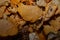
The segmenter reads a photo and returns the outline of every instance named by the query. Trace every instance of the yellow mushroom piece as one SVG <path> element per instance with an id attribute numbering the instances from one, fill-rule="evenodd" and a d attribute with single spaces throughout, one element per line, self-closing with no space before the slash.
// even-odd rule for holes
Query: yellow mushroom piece
<path id="1" fill-rule="evenodd" d="M 0 36 L 4 37 L 9 35 L 12 36 L 18 33 L 18 31 L 16 27 L 14 26 L 16 25 L 14 25 L 9 21 L 5 19 L 1 19 L 0 22 Z"/>
<path id="2" fill-rule="evenodd" d="M 38 20 L 38 17 L 39 19 L 42 15 L 42 10 L 37 6 L 28 5 L 18 4 L 18 8 L 17 9 L 19 13 L 23 18 L 23 19 L 27 21 L 34 22 L 37 20 Z"/>

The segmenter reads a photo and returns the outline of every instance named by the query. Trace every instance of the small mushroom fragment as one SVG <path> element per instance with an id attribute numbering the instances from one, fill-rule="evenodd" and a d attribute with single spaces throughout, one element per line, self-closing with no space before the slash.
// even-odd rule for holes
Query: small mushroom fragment
<path id="1" fill-rule="evenodd" d="M 53 26 L 55 32 L 56 31 L 57 32 L 60 28 L 60 24 L 59 20 L 54 20 L 50 21 L 51 26 Z"/>
<path id="2" fill-rule="evenodd" d="M 39 38 L 36 33 L 32 32 L 34 33 L 30 33 L 29 36 L 29 40 L 39 40 Z"/>
<path id="3" fill-rule="evenodd" d="M 0 36 L 3 36 L 4 37 L 4 36 L 7 36 L 12 34 L 12 35 L 15 35 L 17 33 L 17 30 L 16 27 L 11 22 L 5 19 L 2 19 L 0 20 Z M 8 31 L 8 30 L 11 30 L 11 31 Z M 13 31 L 13 32 L 12 31 Z"/>
<path id="4" fill-rule="evenodd" d="M 52 0 L 52 3 L 56 4 L 58 7 L 59 9 L 60 7 L 60 0 Z"/>
<path id="5" fill-rule="evenodd" d="M 45 0 L 40 0 L 35 3 L 39 6 L 44 6 L 45 7 L 47 3 L 46 4 Z"/>
<path id="6" fill-rule="evenodd" d="M 20 16 L 16 15 L 10 15 L 12 16 L 8 17 L 8 21 L 9 19 L 14 25 L 18 26 L 18 25 L 22 26 L 27 22 L 22 19 L 18 17 Z"/>
<path id="7" fill-rule="evenodd" d="M 17 14 L 15 17 L 16 22 L 18 25 L 22 26 L 27 22 L 25 21 L 22 19 L 21 20 Z"/>
<path id="8" fill-rule="evenodd" d="M 45 21 L 49 20 L 51 16 L 52 17 L 54 15 L 57 8 L 57 6 L 51 2 L 47 4 L 49 5 L 46 6 L 46 10 L 44 16 L 45 14 L 44 19 Z"/>
<path id="9" fill-rule="evenodd" d="M 58 10 L 57 10 L 56 14 L 60 14 L 60 0 L 52 0 L 52 3 L 56 4 L 58 8 Z"/>
<path id="10" fill-rule="evenodd" d="M 53 27 L 48 25 L 44 25 L 44 29 L 43 29 L 45 34 L 47 35 L 50 31 L 51 32 L 56 33 Z"/>
<path id="11" fill-rule="evenodd" d="M 45 36 L 44 36 L 43 32 L 42 32 L 38 34 L 40 40 L 46 40 Z"/>
<path id="12" fill-rule="evenodd" d="M 0 6 L 0 19 L 2 17 L 6 8 L 6 6 L 2 6 L 1 8 Z"/>
<path id="13" fill-rule="evenodd" d="M 12 13 L 16 13 L 17 12 L 17 8 L 15 7 L 9 7 L 8 10 L 9 11 Z"/>
<path id="14" fill-rule="evenodd" d="M 14 25 L 18 26 L 17 22 L 15 18 L 15 15 L 10 15 L 12 16 L 8 17 L 8 21 L 9 19 Z"/>
<path id="15" fill-rule="evenodd" d="M 38 17 L 39 19 L 42 15 L 42 11 L 38 6 L 26 5 L 20 4 L 19 6 L 18 4 L 18 9 L 17 9 L 19 13 L 23 18 L 23 19 L 27 21 L 34 22 L 37 20 L 38 20 Z"/>

